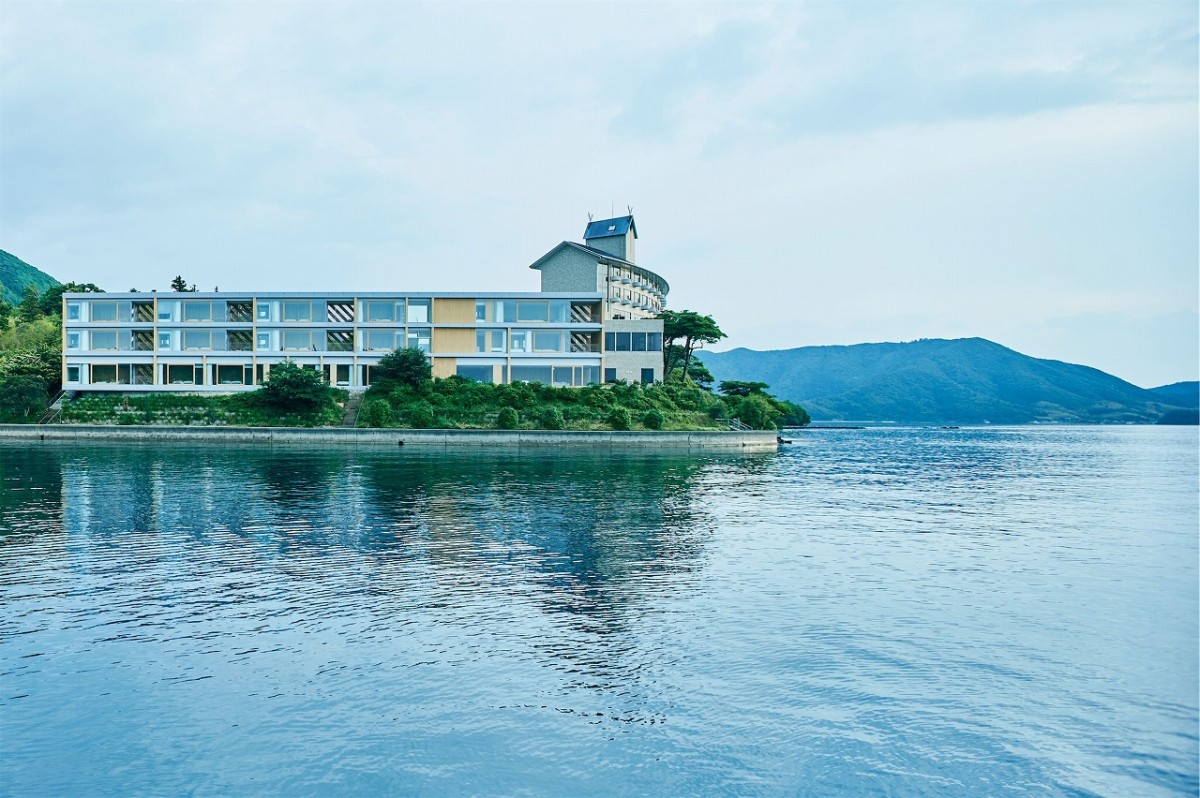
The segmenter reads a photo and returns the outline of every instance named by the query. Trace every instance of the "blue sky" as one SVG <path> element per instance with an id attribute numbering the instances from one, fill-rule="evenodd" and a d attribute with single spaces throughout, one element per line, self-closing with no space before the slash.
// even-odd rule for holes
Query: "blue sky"
<path id="1" fill-rule="evenodd" d="M 0 246 L 61 279 L 95 282 L 112 290 L 164 288 L 177 272 L 204 289 L 522 290 L 538 285 L 527 265 L 560 240 L 579 238 L 588 217 L 633 205 L 640 233 L 638 260 L 671 281 L 670 306 L 712 313 L 730 335 L 728 345 L 763 349 L 932 337 L 983 336 L 1028 354 L 1093 365 L 1145 386 L 1198 377 L 1199 344 L 1197 8 L 1193 2 L 1067 3 L 324 3 L 8 2 L 0 6 Z"/>

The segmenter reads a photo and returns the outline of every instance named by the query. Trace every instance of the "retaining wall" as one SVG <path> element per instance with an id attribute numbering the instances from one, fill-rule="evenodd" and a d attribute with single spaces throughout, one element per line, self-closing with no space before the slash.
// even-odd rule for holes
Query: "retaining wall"
<path id="1" fill-rule="evenodd" d="M 0 439 L 45 440 L 116 440 L 134 441 L 299 444 L 330 444 L 354 446 L 481 447 L 533 448 L 538 447 L 582 447 L 604 449 L 669 449 L 773 450 L 777 448 L 777 434 L 771 431 L 728 432 L 724 431 L 665 432 L 639 431 L 410 430 L 402 429 L 227 427 L 81 425 L 55 424 L 51 425 L 0 425 Z"/>

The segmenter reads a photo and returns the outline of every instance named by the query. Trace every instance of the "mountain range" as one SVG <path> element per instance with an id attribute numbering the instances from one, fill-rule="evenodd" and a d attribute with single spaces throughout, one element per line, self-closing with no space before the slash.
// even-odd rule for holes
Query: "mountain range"
<path id="1" fill-rule="evenodd" d="M 33 285 L 41 293 L 59 284 L 54 278 L 4 250 L 0 250 L 0 299 L 12 305 L 19 304 L 28 285 Z"/>
<path id="2" fill-rule="evenodd" d="M 1181 383 L 1145 390 L 1095 368 L 1027 356 L 982 338 L 928 339 L 905 343 L 875 343 L 846 346 L 819 346 L 770 351 L 739 349 L 723 352 L 701 351 L 698 355 L 717 380 L 765 381 L 776 396 L 804 405 L 815 421 L 848 421 L 955 424 L 1082 423 L 1155 423 L 1164 418 L 1179 420 L 1178 410 L 1197 408 L 1197 382 Z"/>

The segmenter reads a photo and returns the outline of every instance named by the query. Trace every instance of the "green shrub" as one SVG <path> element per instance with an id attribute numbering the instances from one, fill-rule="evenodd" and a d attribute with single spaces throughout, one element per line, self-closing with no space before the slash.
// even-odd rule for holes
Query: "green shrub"
<path id="1" fill-rule="evenodd" d="M 736 406 L 736 415 L 741 421 L 754 429 L 777 429 L 777 422 L 782 414 L 779 410 L 767 397 L 760 394 L 752 394 L 742 399 Z"/>
<path id="2" fill-rule="evenodd" d="M 607 418 L 607 422 L 614 430 L 625 431 L 630 430 L 632 425 L 631 418 L 629 411 L 622 407 L 618 407 L 611 412 Z"/>
<path id="3" fill-rule="evenodd" d="M 665 422 L 665 415 L 660 411 L 656 409 L 647 412 L 643 418 L 642 424 L 648 429 L 653 430 L 661 430 Z"/>
<path id="4" fill-rule="evenodd" d="M 517 412 L 511 407 L 504 407 L 498 414 L 496 420 L 496 426 L 501 429 L 511 430 L 517 428 L 519 423 L 519 417 Z"/>
<path id="5" fill-rule="evenodd" d="M 360 415 L 362 420 L 360 425 L 375 428 L 387 427 L 392 423 L 393 413 L 391 405 L 384 398 L 375 398 L 364 401 Z"/>
<path id="6" fill-rule="evenodd" d="M 432 406 L 427 402 L 422 401 L 417 403 L 410 407 L 407 413 L 407 419 L 410 427 L 416 429 L 431 429 L 435 427 L 436 421 Z"/>
<path id="7" fill-rule="evenodd" d="M 260 402 L 278 411 L 286 413 L 297 412 L 313 412 L 332 402 L 331 391 L 320 371 L 303 368 L 288 360 L 272 366 L 258 393 Z"/>
<path id="8" fill-rule="evenodd" d="M 557 407 L 549 407 L 543 414 L 541 420 L 541 428 L 547 430 L 561 430 L 565 428 L 565 420 L 562 411 Z"/>
<path id="9" fill-rule="evenodd" d="M 425 354 L 415 347 L 396 350 L 384 356 L 371 370 L 372 381 L 384 384 L 395 384 L 416 387 L 432 379 L 431 367 Z"/>

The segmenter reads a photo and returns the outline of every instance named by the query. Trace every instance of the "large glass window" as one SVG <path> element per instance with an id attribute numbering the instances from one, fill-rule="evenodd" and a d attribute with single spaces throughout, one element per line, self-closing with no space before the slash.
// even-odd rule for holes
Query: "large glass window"
<path id="1" fill-rule="evenodd" d="M 260 351 L 267 351 L 271 349 L 271 334 L 268 332 L 261 332 L 256 334 L 256 349 Z"/>
<path id="2" fill-rule="evenodd" d="M 117 335 L 116 331 L 92 331 L 90 335 L 90 350 L 115 350 L 118 348 L 117 343 Z"/>
<path id="3" fill-rule="evenodd" d="M 549 320 L 549 310 L 547 301 L 521 301 L 517 303 L 517 321 L 522 322 L 544 322 Z"/>
<path id="4" fill-rule="evenodd" d="M 80 334 L 77 332 L 68 332 L 66 337 L 68 349 L 79 349 L 80 345 Z"/>
<path id="5" fill-rule="evenodd" d="M 80 302 L 67 302 L 67 320 L 72 321 L 78 321 L 80 318 Z"/>
<path id="6" fill-rule="evenodd" d="M 205 330 L 184 330 L 182 336 L 182 348 L 185 350 L 207 350 L 211 349 L 212 341 L 212 336 L 211 331 Z"/>
<path id="7" fill-rule="evenodd" d="M 530 331 L 526 330 L 512 330 L 510 337 L 510 351 L 515 352 L 524 352 L 529 351 L 530 341 Z"/>
<path id="8" fill-rule="evenodd" d="M 574 368 L 570 366 L 555 366 L 552 370 L 552 385 L 559 387 L 569 387 L 573 385 Z"/>
<path id="9" fill-rule="evenodd" d="M 528 382 L 540 382 L 550 386 L 553 380 L 552 367 L 546 366 L 513 365 L 511 369 L 511 378 L 513 382 L 523 381 Z"/>
<path id="10" fill-rule="evenodd" d="M 172 349 L 173 344 L 172 340 L 173 336 L 171 331 L 160 331 L 158 334 L 158 349 L 163 350 L 168 350 Z"/>
<path id="11" fill-rule="evenodd" d="M 409 328 L 407 332 L 407 346 L 410 348 L 415 348 L 427 353 L 431 351 L 431 329 L 427 328 Z"/>
<path id="12" fill-rule="evenodd" d="M 647 334 L 642 332 L 635 332 L 631 334 L 631 351 L 640 352 L 647 351 L 646 340 Z"/>
<path id="13" fill-rule="evenodd" d="M 283 349 L 295 351 L 312 349 L 312 335 L 310 330 L 283 330 Z"/>
<path id="14" fill-rule="evenodd" d="M 396 348 L 396 331 L 392 330 L 368 330 L 364 332 L 365 338 L 365 344 L 364 349 L 368 351 L 390 351 Z"/>
<path id="15" fill-rule="evenodd" d="M 476 331 L 476 352 L 495 352 L 502 353 L 506 351 L 505 344 L 505 330 L 488 330 L 485 329 Z"/>
<path id="16" fill-rule="evenodd" d="M 533 331 L 533 352 L 551 352 L 562 351 L 562 336 L 561 331 Z"/>
<path id="17" fill-rule="evenodd" d="M 67 366 L 67 382 L 74 383 L 78 383 L 80 380 L 80 366 L 76 365 Z"/>
<path id="18" fill-rule="evenodd" d="M 239 385 L 243 384 L 246 377 L 244 366 L 240 365 L 214 365 L 214 383 L 221 385 Z"/>
<path id="19" fill-rule="evenodd" d="M 168 365 L 164 366 L 164 383 L 175 385 L 182 384 L 195 384 L 195 367 L 191 364 L 185 365 Z"/>
<path id="20" fill-rule="evenodd" d="M 271 317 L 271 304 L 267 301 L 258 301 L 256 304 L 256 319 L 259 321 L 270 321 Z"/>
<path id="21" fill-rule="evenodd" d="M 407 305 L 407 321 L 410 323 L 430 323 L 430 307 L 431 301 L 428 299 L 409 299 Z"/>
<path id="22" fill-rule="evenodd" d="M 189 322 L 212 321 L 212 303 L 207 301 L 185 301 L 183 304 L 183 320 Z"/>
<path id="23" fill-rule="evenodd" d="M 365 302 L 365 310 L 364 321 L 369 322 L 392 322 L 396 321 L 396 317 L 397 303 L 392 300 L 370 300 Z"/>
<path id="24" fill-rule="evenodd" d="M 105 365 L 95 364 L 91 366 L 91 383 L 98 384 L 113 384 L 117 383 L 117 365 Z"/>
<path id="25" fill-rule="evenodd" d="M 551 300 L 549 304 L 550 312 L 549 321 L 555 323 L 566 323 L 570 321 L 570 302 L 566 300 Z"/>
<path id="26" fill-rule="evenodd" d="M 481 300 L 476 302 L 476 322 L 487 322 L 487 302 Z"/>
<path id="27" fill-rule="evenodd" d="M 605 351 L 662 351 L 662 333 L 651 333 L 607 332 L 605 336 Z"/>
<path id="28" fill-rule="evenodd" d="M 312 321 L 312 303 L 308 301 L 283 301 L 283 320 L 287 322 Z"/>
<path id="29" fill-rule="evenodd" d="M 90 320 L 100 322 L 113 322 L 117 321 L 117 302 L 102 302 L 92 301 L 90 304 Z"/>
<path id="30" fill-rule="evenodd" d="M 456 374 L 461 377 L 474 381 L 484 383 L 492 383 L 494 371 L 492 365 L 458 365 L 456 368 Z"/>

